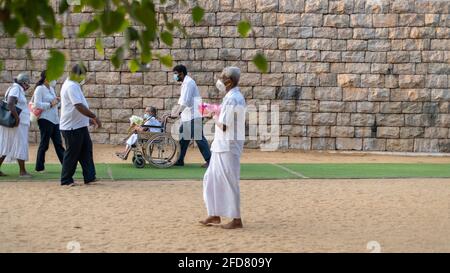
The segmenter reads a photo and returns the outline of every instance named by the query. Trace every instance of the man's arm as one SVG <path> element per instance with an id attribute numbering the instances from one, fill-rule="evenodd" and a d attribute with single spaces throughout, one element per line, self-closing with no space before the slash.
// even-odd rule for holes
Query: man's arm
<path id="1" fill-rule="evenodd" d="M 177 104 L 179 105 L 176 105 L 173 109 L 171 113 L 171 117 L 174 118 L 178 118 L 183 110 L 187 107 L 184 105 Z"/>
<path id="2" fill-rule="evenodd" d="M 101 123 L 101 122 L 93 112 L 89 110 L 86 106 L 80 103 L 81 104 L 76 104 L 74 105 L 77 110 L 82 114 L 90 118 L 92 118 L 91 119 L 95 125 L 96 125 L 100 128 L 102 124 Z"/>

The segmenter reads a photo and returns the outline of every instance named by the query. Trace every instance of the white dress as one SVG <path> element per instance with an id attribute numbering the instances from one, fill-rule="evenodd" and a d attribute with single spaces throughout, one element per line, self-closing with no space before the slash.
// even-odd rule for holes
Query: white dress
<path id="1" fill-rule="evenodd" d="M 1 157 L 6 156 L 6 161 L 12 161 L 17 159 L 27 161 L 29 157 L 28 152 L 28 134 L 30 123 L 30 113 L 28 109 L 27 101 L 24 90 L 18 83 L 14 83 L 7 92 L 6 100 L 11 96 L 18 98 L 18 101 L 16 106 L 22 110 L 19 116 L 20 120 L 20 123 L 18 127 L 10 128 L 0 126 L 0 153 Z"/>
<path id="2" fill-rule="evenodd" d="M 224 98 L 221 107 L 221 112 L 218 121 L 227 126 L 225 133 L 216 126 L 214 140 L 211 146 L 211 150 L 212 154 L 209 166 L 204 176 L 203 183 L 203 194 L 204 200 L 207 210 L 209 216 L 219 216 L 233 218 L 240 218 L 240 188 L 239 184 L 240 178 L 240 160 L 245 139 L 245 100 L 237 86 L 228 92 Z"/>

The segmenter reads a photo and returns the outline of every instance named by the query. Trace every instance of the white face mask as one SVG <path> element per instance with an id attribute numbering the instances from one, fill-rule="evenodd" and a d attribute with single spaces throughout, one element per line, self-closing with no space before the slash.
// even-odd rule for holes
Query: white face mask
<path id="1" fill-rule="evenodd" d="M 216 83 L 216 87 L 220 92 L 224 92 L 226 91 L 226 87 L 224 83 L 219 79 L 219 81 L 218 79 Z"/>
<path id="2" fill-rule="evenodd" d="M 52 80 L 49 84 L 50 87 L 55 88 L 57 83 L 57 81 L 56 80 Z"/>

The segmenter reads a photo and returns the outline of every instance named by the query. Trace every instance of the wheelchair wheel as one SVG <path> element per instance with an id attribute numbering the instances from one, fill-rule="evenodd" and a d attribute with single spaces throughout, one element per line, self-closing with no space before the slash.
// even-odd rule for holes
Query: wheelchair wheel
<path id="1" fill-rule="evenodd" d="M 179 157 L 180 150 L 179 143 L 168 134 L 158 134 L 147 142 L 146 147 L 145 159 L 152 165 L 158 168 L 167 168 L 172 166 L 175 164 Z"/>
<path id="2" fill-rule="evenodd" d="M 136 168 L 144 168 L 145 166 L 145 160 L 143 156 L 141 155 L 135 155 L 132 160 L 133 164 Z"/>

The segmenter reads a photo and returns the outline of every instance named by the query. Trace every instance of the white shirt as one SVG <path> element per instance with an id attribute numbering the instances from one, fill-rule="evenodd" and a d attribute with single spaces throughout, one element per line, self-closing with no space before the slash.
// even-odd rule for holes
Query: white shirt
<path id="1" fill-rule="evenodd" d="M 202 117 L 199 110 L 199 106 L 202 100 L 199 90 L 194 80 L 190 77 L 186 75 L 183 81 L 181 88 L 180 97 L 178 101 L 178 104 L 186 107 L 181 114 L 181 121 L 184 122 L 190 121 L 193 119 Z"/>
<path id="2" fill-rule="evenodd" d="M 59 124 L 58 104 L 52 107 L 51 103 L 56 97 L 55 91 L 53 87 L 48 88 L 44 85 L 40 85 L 35 89 L 33 101 L 34 107 L 39 108 L 44 110 L 38 119 L 45 119 L 55 124 Z"/>
<path id="3" fill-rule="evenodd" d="M 89 118 L 85 116 L 78 111 L 75 106 L 77 104 L 82 104 L 88 108 L 89 108 L 88 104 L 83 94 L 80 84 L 67 78 L 62 86 L 61 91 L 61 109 L 60 130 L 75 130 L 80 128 L 89 126 Z"/>
<path id="4" fill-rule="evenodd" d="M 227 126 L 225 132 L 217 126 L 215 128 L 215 132 L 214 139 L 211 145 L 211 151 L 216 152 L 232 152 L 240 155 L 242 151 L 245 139 L 245 119 L 246 103 L 244 98 L 238 87 L 235 87 L 228 92 L 222 101 L 220 114 L 217 121 Z"/>
<path id="5" fill-rule="evenodd" d="M 144 124 L 144 125 L 151 126 L 161 126 L 161 122 L 160 121 L 155 118 L 157 117 L 151 116 Z M 158 128 L 149 128 L 149 132 L 162 132 L 162 129 Z"/>
<path id="6" fill-rule="evenodd" d="M 27 100 L 25 94 L 25 90 L 19 84 L 15 83 L 8 89 L 8 90 L 5 97 L 7 102 L 9 97 L 15 97 L 17 98 L 17 102 L 16 106 L 22 110 L 19 116 L 20 121 L 20 125 L 21 124 L 29 126 L 30 124 L 30 112 L 29 112 Z"/>

